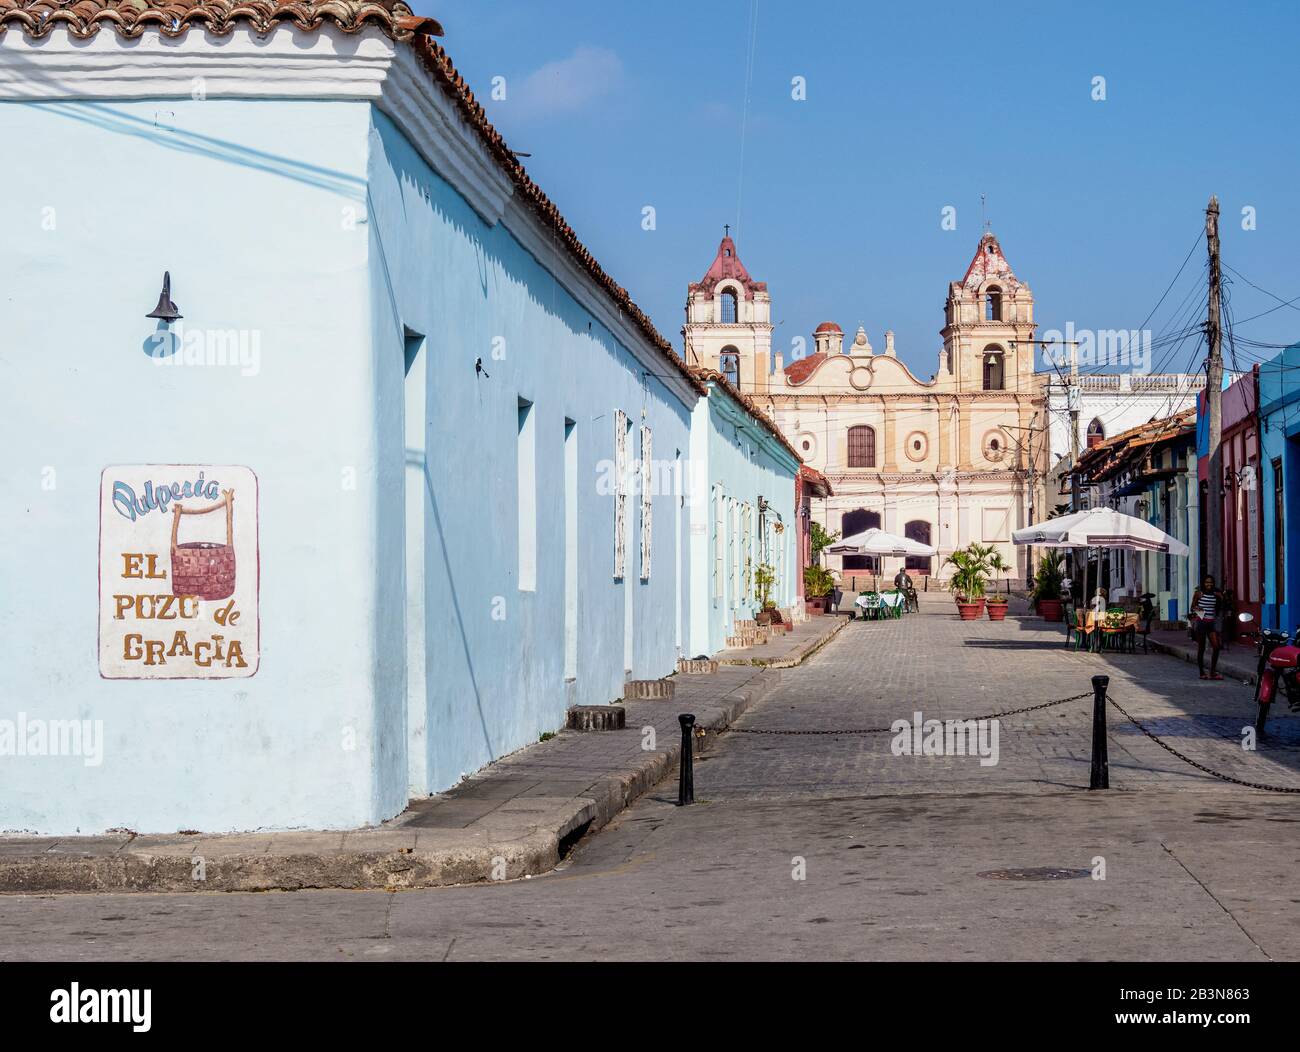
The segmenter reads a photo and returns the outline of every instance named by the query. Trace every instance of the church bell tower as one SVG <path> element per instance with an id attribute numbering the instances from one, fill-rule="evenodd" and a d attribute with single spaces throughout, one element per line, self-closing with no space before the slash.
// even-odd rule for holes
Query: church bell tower
<path id="1" fill-rule="evenodd" d="M 686 364 L 717 370 L 746 394 L 760 394 L 768 391 L 771 357 L 770 300 L 766 283 L 752 280 L 737 254 L 735 244 L 727 228 L 713 261 L 702 280 L 688 285 L 687 320 L 683 332 Z"/>

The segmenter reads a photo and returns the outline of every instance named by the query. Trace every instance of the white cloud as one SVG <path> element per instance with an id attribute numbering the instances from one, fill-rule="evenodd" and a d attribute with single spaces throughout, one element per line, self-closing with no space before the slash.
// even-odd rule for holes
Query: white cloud
<path id="1" fill-rule="evenodd" d="M 611 91 L 622 81 L 623 65 L 617 54 L 605 47 L 577 47 L 569 57 L 544 64 L 508 92 L 508 110 L 519 116 L 541 116 L 580 111 Z"/>

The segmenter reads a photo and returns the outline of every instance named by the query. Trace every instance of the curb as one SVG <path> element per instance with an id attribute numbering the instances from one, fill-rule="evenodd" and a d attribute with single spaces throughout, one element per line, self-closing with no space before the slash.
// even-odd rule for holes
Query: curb
<path id="1" fill-rule="evenodd" d="M 551 872 L 581 835 L 597 831 L 671 773 L 680 761 L 679 740 L 646 755 L 633 769 L 609 774 L 597 781 L 588 795 L 575 799 L 538 798 L 508 804 L 495 813 L 498 822 L 511 826 L 479 846 L 435 843 L 441 838 L 453 839 L 463 831 L 406 828 L 399 819 L 380 829 L 333 833 L 310 832 L 274 834 L 260 850 L 238 849 L 252 838 L 233 834 L 227 838 L 167 836 L 129 837 L 115 847 L 100 840 L 92 850 L 79 850 L 67 840 L 23 855 L 21 841 L 0 842 L 0 895 L 288 891 L 318 889 L 353 890 L 403 890 L 517 879 Z M 783 673 L 769 666 L 721 699 L 721 712 L 697 730 L 696 749 L 705 751 L 743 712 L 776 689 Z M 834 631 L 810 641 L 796 656 L 784 660 L 781 667 L 793 667 L 841 631 L 842 623 Z"/>

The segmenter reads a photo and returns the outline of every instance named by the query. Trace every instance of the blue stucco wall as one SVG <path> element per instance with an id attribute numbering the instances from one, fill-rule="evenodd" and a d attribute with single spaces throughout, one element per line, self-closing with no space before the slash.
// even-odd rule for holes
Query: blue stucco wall
<path id="1" fill-rule="evenodd" d="M 502 224 L 488 226 L 418 154 L 385 116 L 376 112 L 370 131 L 370 169 L 373 341 L 385 362 L 380 375 L 380 443 L 386 464 L 399 464 L 394 408 L 401 406 L 403 332 L 423 334 L 428 357 L 427 426 L 429 515 L 426 572 L 426 614 L 428 625 L 426 786 L 433 791 L 562 725 L 569 704 L 605 704 L 623 695 L 626 613 L 632 615 L 632 678 L 653 678 L 671 673 L 678 655 L 677 597 L 690 569 L 677 493 L 653 495 L 652 569 L 648 582 L 640 579 L 639 497 L 628 496 L 629 536 L 626 578 L 614 580 L 614 499 L 599 486 L 614 458 L 615 410 L 625 411 L 633 425 L 628 455 L 638 457 L 640 425 L 653 430 L 653 459 L 662 463 L 688 455 L 690 409 L 640 364 Z M 538 565 L 535 591 L 519 590 L 516 449 L 519 399 L 531 402 L 535 413 Z M 578 451 L 578 661 L 576 678 L 566 684 L 564 663 L 565 419 L 573 421 Z M 396 501 L 380 511 L 383 545 L 401 545 L 403 510 Z M 401 638 L 393 611 L 387 637 Z"/>
<path id="2" fill-rule="evenodd" d="M 780 608 L 794 603 L 799 569 L 796 551 L 797 527 L 794 510 L 794 479 L 800 463 L 721 386 L 710 382 L 708 398 L 696 404 L 692 426 L 692 516 L 693 526 L 690 654 L 712 654 L 723 649 L 737 619 L 752 619 L 758 606 L 756 587 L 745 590 L 743 532 L 735 532 L 728 514 L 723 537 L 724 568 L 722 596 L 715 595 L 713 568 L 718 530 L 714 502 L 718 487 L 724 496 L 751 508 L 751 574 L 761 562 L 757 509 L 760 496 L 769 503 L 768 521 L 781 522 L 785 530 L 772 536 L 768 560 L 779 575 L 771 597 Z M 742 583 L 739 590 L 734 586 L 733 555 L 740 558 Z"/>
<path id="3" fill-rule="evenodd" d="M 10 498 L 0 512 L 0 634 L 5 685 L 0 717 L 103 720 L 103 763 L 89 768 L 79 757 L 0 757 L 0 829 L 62 835 L 125 827 L 145 832 L 357 827 L 395 815 L 414 791 L 436 790 L 563 723 L 566 705 L 618 699 L 624 677 L 625 609 L 632 614 L 631 675 L 648 678 L 670 672 L 687 619 L 675 615 L 687 568 L 673 495 L 656 496 L 652 577 L 640 581 L 636 497 L 629 497 L 628 580 L 613 581 L 613 500 L 598 490 L 602 461 L 613 457 L 614 410 L 653 428 L 656 458 L 687 450 L 689 410 L 641 368 L 501 225 L 488 228 L 367 102 L 184 101 L 0 105 L 0 137 L 25 149 L 6 184 L 17 206 L 0 263 L 6 302 L 0 477 Z M 96 664 L 99 483 L 106 464 L 246 464 L 259 478 L 261 667 L 248 680 L 102 680 Z M 424 336 L 429 492 L 425 543 L 426 721 L 411 721 L 407 694 L 405 353 Z M 165 268 L 186 328 L 255 332 L 261 357 L 252 375 L 229 365 L 161 368 L 151 355 L 154 305 Z M 535 592 L 517 588 L 516 438 L 519 397 L 533 401 L 537 417 L 538 578 Z M 563 427 L 575 421 L 578 461 L 580 661 L 572 683 L 564 680 Z M 505 357 L 493 358 L 493 338 L 504 337 Z"/>
<path id="4" fill-rule="evenodd" d="M 62 835 L 120 827 L 152 831 L 358 826 L 390 814 L 405 786 L 376 779 L 376 753 L 403 750 L 377 692 L 377 594 L 370 568 L 383 562 L 378 539 L 366 229 L 344 223 L 345 209 L 363 210 L 370 106 L 361 103 L 185 101 L 0 104 L 0 139 L 22 145 L 23 163 L 9 165 L 6 178 L 12 203 L 0 269 L 5 290 L 0 478 L 8 498 L 0 511 L 0 638 L 3 642 L 0 718 L 103 720 L 103 764 L 87 768 L 79 757 L 0 757 L 0 828 Z M 101 680 L 96 662 L 99 476 L 106 465 L 136 463 L 236 464 L 251 467 L 259 479 L 261 665 L 249 680 Z M 257 334 L 260 358 L 255 375 L 231 365 L 159 366 L 151 356 L 154 308 L 165 268 L 187 331 L 239 329 Z"/>

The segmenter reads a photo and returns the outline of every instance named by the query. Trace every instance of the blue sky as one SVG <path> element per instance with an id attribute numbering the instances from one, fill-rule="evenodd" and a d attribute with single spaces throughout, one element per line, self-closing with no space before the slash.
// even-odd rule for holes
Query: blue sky
<path id="1" fill-rule="evenodd" d="M 1209 194 L 1221 198 L 1224 260 L 1252 282 L 1286 299 L 1300 296 L 1300 149 L 1295 114 L 1300 89 L 1294 68 L 1300 6 L 1290 2 L 890 3 L 664 0 L 658 3 L 488 0 L 415 0 L 415 10 L 438 18 L 447 30 L 442 42 L 514 149 L 533 153 L 524 163 L 596 256 L 679 349 L 687 283 L 703 276 L 727 222 L 751 275 L 770 284 L 776 344 L 790 356 L 791 341 L 831 318 L 850 334 L 862 322 L 877 349 L 893 328 L 900 356 L 924 381 L 935 369 L 947 283 L 961 278 L 980 236 L 980 194 L 1010 263 L 1034 291 L 1039 328 L 1137 329 L 1155 306 L 1202 229 Z M 1300 309 L 1283 307 L 1240 326 L 1238 333 L 1276 344 L 1300 338 Z M 1149 326 L 1158 331 L 1204 278 L 1203 243 Z M 1230 272 L 1233 311 L 1240 320 L 1279 305 Z M 1153 364 L 1174 372 L 1195 363 L 1190 340 L 1177 351 L 1156 349 Z M 957 230 L 941 230 L 942 209 L 957 209 Z M 505 77 L 506 100 L 491 100 L 492 80 Z M 806 78 L 806 100 L 791 99 L 795 76 Z M 1255 209 L 1256 230 L 1242 230 L 1242 208 Z M 642 230 L 643 207 L 655 208 L 656 229 Z M 1094 77 L 1105 77 L 1105 100 L 1093 100 Z"/>

